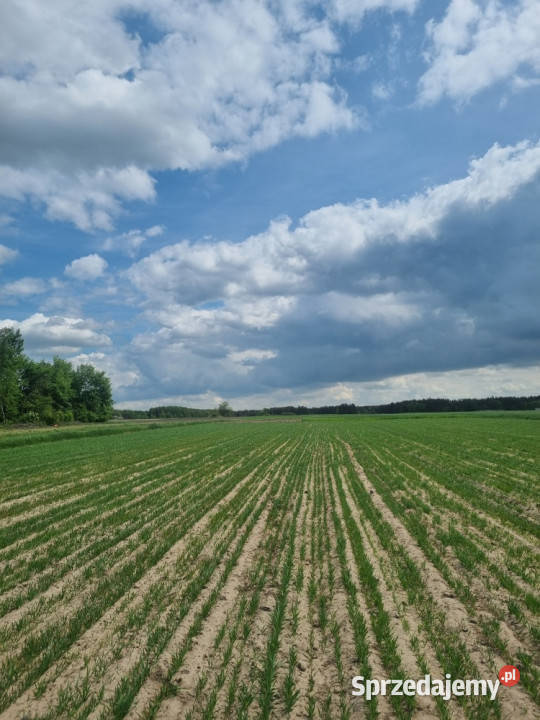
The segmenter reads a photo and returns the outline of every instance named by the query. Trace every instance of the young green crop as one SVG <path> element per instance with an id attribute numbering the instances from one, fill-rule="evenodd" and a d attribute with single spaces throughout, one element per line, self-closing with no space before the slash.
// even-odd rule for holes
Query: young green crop
<path id="1" fill-rule="evenodd" d="M 0 709 L 9 717 L 31 717 L 37 720 L 116 720 L 134 716 L 148 720 L 173 714 L 194 720 L 291 717 L 338 718 L 391 716 L 405 719 L 424 706 L 409 697 L 352 698 L 352 675 L 398 677 L 447 671 L 454 677 L 481 677 L 495 673 L 504 662 L 519 667 L 520 685 L 500 691 L 497 701 L 431 699 L 431 709 L 445 720 L 457 709 L 469 719 L 535 715 L 538 703 L 538 668 L 535 652 L 539 638 L 537 581 L 540 421 L 512 413 L 321 418 L 307 417 L 300 422 L 229 422 L 112 429 L 106 432 L 52 431 L 0 437 Z M 445 615 L 446 608 L 455 609 L 459 622 Z M 190 681 L 184 689 L 182 679 L 188 670 Z"/>

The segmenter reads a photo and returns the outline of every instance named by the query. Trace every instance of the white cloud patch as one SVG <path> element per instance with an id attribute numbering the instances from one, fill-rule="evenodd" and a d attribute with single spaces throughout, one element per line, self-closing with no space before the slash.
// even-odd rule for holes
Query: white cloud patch
<path id="1" fill-rule="evenodd" d="M 340 22 L 348 22 L 357 23 L 361 21 L 366 13 L 377 10 L 385 10 L 393 12 L 398 11 L 405 11 L 410 13 L 414 11 L 420 0 L 331 0 L 328 4 L 329 10 Z"/>
<path id="2" fill-rule="evenodd" d="M 101 352 L 91 352 L 89 353 L 80 353 L 75 356 L 67 357 L 68 361 L 75 367 L 84 364 L 89 364 L 100 370 L 105 372 L 111 381 L 112 386 L 116 392 L 135 386 L 141 381 L 141 374 L 134 366 L 126 367 L 126 358 L 121 355 L 117 356 Z"/>
<path id="3" fill-rule="evenodd" d="M 155 237 L 159 236 L 163 234 L 166 228 L 162 225 L 156 225 L 147 229 L 144 234 L 148 237 Z"/>
<path id="4" fill-rule="evenodd" d="M 25 277 L 14 281 L 3 284 L 0 288 L 0 297 L 25 298 L 43 293 L 47 290 L 47 285 L 41 278 Z"/>
<path id="5" fill-rule="evenodd" d="M 372 85 L 372 95 L 377 99 L 383 101 L 390 99 L 393 94 L 393 90 L 391 86 L 387 84 L 381 82 L 377 82 Z"/>
<path id="6" fill-rule="evenodd" d="M 165 341 L 172 342 L 181 340 L 186 341 L 190 339 L 210 339 L 214 337 L 224 337 L 228 332 L 237 333 L 246 330 L 258 331 L 271 328 L 294 309 L 296 300 L 290 297 L 273 296 L 268 298 L 244 297 L 229 301 L 226 306 L 214 308 L 196 308 L 186 305 L 167 304 L 165 308 L 157 307 L 146 312 L 147 318 L 161 325 L 160 332 L 140 335 L 134 338 L 134 343 L 146 347 L 156 344 L 160 345 Z"/>
<path id="7" fill-rule="evenodd" d="M 370 67 L 371 60 L 369 55 L 359 55 L 350 60 L 339 58 L 335 60 L 336 67 L 342 70 L 347 70 L 357 74 L 363 73 Z"/>
<path id="8" fill-rule="evenodd" d="M 251 349 L 230 352 L 228 356 L 233 362 L 250 366 L 258 362 L 276 357 L 278 353 L 272 350 L 262 350 L 253 348 Z"/>
<path id="9" fill-rule="evenodd" d="M 119 235 L 106 238 L 102 245 L 101 249 L 105 252 L 109 252 L 114 251 L 121 252 L 131 257 L 135 256 L 139 249 L 148 238 L 152 238 L 160 236 L 165 232 L 165 226 L 161 225 L 155 225 L 143 231 L 138 229 L 134 229 L 126 232 Z"/>
<path id="10" fill-rule="evenodd" d="M 358 126 L 359 117 L 347 104 L 347 96 L 332 78 L 333 60 L 340 48 L 333 23 L 378 8 L 412 8 L 415 3 L 408 0 L 390 2 L 336 3 L 337 15 L 315 16 L 308 5 L 271 3 L 264 0 L 232 0 L 179 3 L 172 0 L 114 0 L 97 0 L 87 5 L 61 0 L 47 2 L 6 0 L 0 10 L 0 104 L 3 108 L 0 179 L 0 195 L 18 199 L 29 197 L 44 203 L 48 218 L 71 222 L 84 231 L 110 230 L 123 202 L 134 200 L 149 201 L 155 197 L 151 171 L 183 169 L 198 170 L 240 160 L 292 137 L 308 137 Z M 128 30 L 130 19 L 152 30 L 150 43 Z"/>
<path id="11" fill-rule="evenodd" d="M 125 409 L 148 409 L 149 407 L 178 405 L 186 407 L 211 409 L 212 408 L 217 408 L 225 398 L 217 393 L 209 390 L 203 393 L 179 395 L 157 396 L 148 396 L 148 398 L 143 400 L 129 401 L 122 400 L 116 404 L 118 408 Z"/>
<path id="12" fill-rule="evenodd" d="M 290 405 L 301 405 L 315 407 L 345 403 L 354 403 L 358 405 L 383 404 L 402 400 L 428 398 L 445 398 L 454 399 L 497 396 L 522 396 L 540 393 L 540 365 L 521 367 L 505 365 L 488 365 L 477 368 L 439 372 L 421 372 L 390 377 L 380 381 L 336 383 L 317 388 L 302 388 L 286 389 L 260 395 L 229 397 L 229 401 L 235 409 L 272 407 Z M 148 407 L 148 404 L 139 403 L 138 407 Z"/>
<path id="13" fill-rule="evenodd" d="M 0 232 L 4 231 L 5 229 L 10 227 L 14 222 L 14 218 L 6 213 L 0 213 Z"/>
<path id="14" fill-rule="evenodd" d="M 534 82 L 540 76 L 540 0 L 521 0 L 504 4 L 497 0 L 452 0 L 442 21 L 438 23 L 430 21 L 427 26 L 427 34 L 431 44 L 427 57 L 430 66 L 420 80 L 419 89 L 419 102 L 425 104 L 434 103 L 445 95 L 457 101 L 465 101 L 497 82 L 509 79 L 514 81 L 514 88 L 519 88 L 519 81 L 515 80 L 517 73 L 523 71 L 534 76 L 529 82 Z"/>
<path id="15" fill-rule="evenodd" d="M 27 197 L 44 203 L 47 217 L 52 220 L 69 221 L 83 231 L 112 230 L 114 218 L 122 211 L 121 202 L 134 200 L 149 201 L 155 198 L 154 182 L 146 172 L 132 165 L 120 169 L 112 168 L 100 168 L 89 171 L 83 170 L 59 170 L 52 167 L 14 167 L 10 165 L 0 165 L 0 195 L 17 200 L 22 201 Z M 3 80 L 0 76 L 0 87 Z"/>
<path id="16" fill-rule="evenodd" d="M 382 404 L 401 400 L 443 397 L 453 399 L 496 396 L 520 396 L 540 393 L 540 365 L 520 367 L 505 365 L 488 365 L 476 368 L 441 372 L 422 372 L 395 376 L 372 382 L 342 382 L 327 384 L 317 388 L 303 388 L 281 389 L 258 394 L 228 394 L 227 399 L 234 409 L 261 409 L 268 407 L 299 405 L 314 407 L 344 403 L 353 403 L 359 405 Z M 118 406 L 127 409 L 147 409 L 153 406 L 177 404 L 190 407 L 209 408 L 216 407 L 225 398 L 211 391 L 205 393 L 164 396 L 148 395 L 145 399 L 119 402 Z"/>
<path id="17" fill-rule="evenodd" d="M 10 248 L 0 243 L 0 265 L 7 263 L 15 259 L 18 255 L 18 251 Z"/>
<path id="18" fill-rule="evenodd" d="M 356 325 L 368 322 L 380 322 L 388 326 L 402 326 L 407 323 L 421 318 L 422 313 L 421 304 L 414 302 L 412 298 L 394 293 L 376 293 L 372 295 L 353 295 L 332 291 L 319 297 L 314 303 L 314 311 L 320 316 L 346 324 L 352 324 Z"/>
<path id="19" fill-rule="evenodd" d="M 66 266 L 64 271 L 67 276 L 74 279 L 84 281 L 92 281 L 102 277 L 108 265 L 107 261 L 97 254 L 92 254 L 87 256 L 76 259 Z"/>
<path id="20" fill-rule="evenodd" d="M 10 327 L 20 330 L 24 338 L 26 349 L 45 354 L 78 352 L 82 347 L 99 347 L 111 345 L 111 339 L 105 334 L 100 332 L 96 323 L 88 319 L 74 317 L 54 316 L 47 316 L 41 313 L 35 313 L 24 320 L 0 319 L 0 327 Z"/>

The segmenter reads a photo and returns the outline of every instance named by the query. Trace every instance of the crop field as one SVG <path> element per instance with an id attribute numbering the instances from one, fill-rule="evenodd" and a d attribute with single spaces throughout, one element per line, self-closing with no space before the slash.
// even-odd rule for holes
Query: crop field
<path id="1" fill-rule="evenodd" d="M 154 719 L 331 718 L 538 718 L 538 610 L 540 413 L 302 418 L 263 421 L 106 428 L 94 433 L 59 431 L 0 434 L 0 719 Z M 522 676 L 517 686 L 500 688 L 497 697 L 378 695 L 369 700 L 352 694 L 352 678 L 417 679 L 426 676 L 496 680 L 500 667 L 514 664 Z"/>

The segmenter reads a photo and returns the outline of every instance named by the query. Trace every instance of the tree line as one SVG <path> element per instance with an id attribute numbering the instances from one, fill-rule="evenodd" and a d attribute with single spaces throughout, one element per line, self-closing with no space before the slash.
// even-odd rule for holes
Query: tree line
<path id="1" fill-rule="evenodd" d="M 110 380 L 104 372 L 96 370 L 91 364 L 82 364 L 76 368 L 60 357 L 54 357 L 53 362 L 35 361 L 24 354 L 24 342 L 20 331 L 5 327 L 0 329 L 0 423 L 40 423 L 53 424 L 72 421 L 93 422 L 104 422 L 112 417 L 113 404 Z"/>
<path id="2" fill-rule="evenodd" d="M 342 403 L 338 405 L 329 405 L 317 407 L 293 406 L 270 407 L 260 411 L 240 411 L 241 414 L 251 414 L 255 412 L 259 414 L 282 415 L 335 414 L 389 414 L 431 412 L 461 412 L 485 410 L 534 410 L 540 408 L 540 395 L 533 396 L 515 396 L 453 399 L 443 398 L 435 398 L 413 399 L 377 405 L 366 405 L 362 406 L 351 403 Z"/>
<path id="3" fill-rule="evenodd" d="M 268 414 L 292 414 L 296 415 L 313 414 L 390 414 L 428 412 L 461 412 L 485 410 L 534 410 L 540 407 L 540 396 L 515 396 L 453 399 L 443 398 L 434 398 L 414 399 L 375 405 L 358 406 L 353 403 L 308 408 L 303 406 L 272 407 L 265 410 Z"/>
<path id="4" fill-rule="evenodd" d="M 484 410 L 531 410 L 540 409 L 540 396 L 519 396 L 455 399 L 437 398 L 413 399 L 385 404 L 360 406 L 353 403 L 344 403 L 317 407 L 295 406 L 280 406 L 254 410 L 249 409 L 234 410 L 224 401 L 217 409 L 199 409 L 180 406 L 161 406 L 143 410 L 127 410 L 115 409 L 115 416 L 127 419 L 161 418 L 208 417 L 226 416 L 243 417 L 272 415 L 353 414 L 387 414 L 433 412 L 460 412 Z"/>
<path id="5" fill-rule="evenodd" d="M 152 407 L 148 410 L 114 409 L 113 416 L 117 418 L 128 419 L 145 419 L 158 418 L 169 419 L 222 417 L 231 416 L 235 414 L 227 401 L 222 401 L 217 408 L 207 409 L 203 409 L 191 408 L 183 406 L 162 406 Z"/>

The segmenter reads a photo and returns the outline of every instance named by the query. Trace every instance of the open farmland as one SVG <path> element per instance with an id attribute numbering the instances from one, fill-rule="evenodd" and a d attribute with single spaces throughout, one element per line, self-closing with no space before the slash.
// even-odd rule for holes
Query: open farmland
<path id="1" fill-rule="evenodd" d="M 111 434 L 51 438 L 52 431 L 22 438 L 30 443 L 16 446 L 17 434 L 0 435 L 0 720 L 16 718 L 138 719 L 215 718 L 535 718 L 538 712 L 538 591 L 538 486 L 540 463 L 540 413 L 486 415 L 307 418 L 302 421 L 235 422 L 111 429 Z M 398 678 L 442 677 L 495 679 L 502 665 L 516 665 L 522 674 L 519 685 L 500 689 L 496 699 L 380 696 L 369 701 L 351 695 L 351 677 Z"/>

